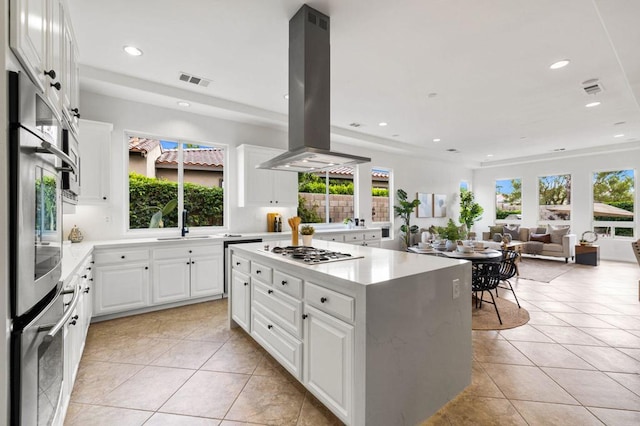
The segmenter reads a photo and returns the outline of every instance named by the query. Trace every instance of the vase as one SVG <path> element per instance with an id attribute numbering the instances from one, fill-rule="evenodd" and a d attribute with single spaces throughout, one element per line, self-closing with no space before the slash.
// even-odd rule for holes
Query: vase
<path id="1" fill-rule="evenodd" d="M 313 235 L 302 235 L 303 246 L 310 247 L 312 247 L 312 243 Z"/>
<path id="2" fill-rule="evenodd" d="M 451 240 L 447 240 L 445 245 L 446 251 L 452 251 L 456 249 L 457 244 L 456 242 Z"/>

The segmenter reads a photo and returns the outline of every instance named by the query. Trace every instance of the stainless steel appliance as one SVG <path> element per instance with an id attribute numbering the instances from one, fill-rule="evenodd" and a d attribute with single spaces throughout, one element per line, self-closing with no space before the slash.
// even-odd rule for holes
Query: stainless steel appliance
<path id="1" fill-rule="evenodd" d="M 11 425 L 50 425 L 59 413 L 64 365 L 63 354 L 63 328 L 74 307 L 65 310 L 60 281 L 62 254 L 62 173 L 77 173 L 76 161 L 62 151 L 62 127 L 56 115 L 35 85 L 22 73 L 8 72 L 10 213 L 9 217 L 11 341 Z M 78 297 L 74 294 L 74 304 Z"/>
<path id="2" fill-rule="evenodd" d="M 362 258 L 365 256 L 355 256 L 349 253 L 345 253 L 311 247 L 301 246 L 289 246 L 285 247 L 274 247 L 270 252 L 281 255 L 304 264 L 317 264 Z"/>
<path id="3" fill-rule="evenodd" d="M 63 201 L 72 204 L 77 204 L 80 193 L 80 176 L 79 172 L 80 166 L 80 158 L 78 141 L 73 133 L 67 129 L 62 129 L 62 150 L 73 162 L 77 167 L 76 172 L 65 162 L 63 162 L 62 185 L 62 195 Z"/>

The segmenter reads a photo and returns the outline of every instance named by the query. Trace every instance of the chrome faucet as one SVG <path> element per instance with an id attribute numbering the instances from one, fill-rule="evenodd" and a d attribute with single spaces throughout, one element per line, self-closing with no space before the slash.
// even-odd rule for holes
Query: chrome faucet
<path id="1" fill-rule="evenodd" d="M 189 233 L 189 229 L 187 225 L 188 217 L 188 212 L 185 208 L 182 213 L 182 225 L 181 236 L 184 237 L 185 237 L 186 234 Z"/>

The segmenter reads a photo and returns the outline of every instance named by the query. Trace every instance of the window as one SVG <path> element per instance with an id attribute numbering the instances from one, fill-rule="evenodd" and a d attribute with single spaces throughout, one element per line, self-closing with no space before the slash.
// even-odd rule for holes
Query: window
<path id="1" fill-rule="evenodd" d="M 347 166 L 341 166 L 329 170 L 313 173 L 298 173 L 299 184 L 298 191 L 298 216 L 302 218 L 302 223 L 340 223 L 349 218 L 353 218 L 355 214 L 354 201 L 354 186 L 355 168 Z"/>
<path id="2" fill-rule="evenodd" d="M 516 178 L 514 179 L 507 179 L 497 180 L 495 185 L 496 201 L 496 220 L 521 220 L 522 206 L 521 178 Z"/>
<path id="3" fill-rule="evenodd" d="M 390 207 L 390 194 L 391 190 L 390 185 L 390 170 L 382 168 L 371 168 L 371 175 L 372 189 L 371 216 L 373 222 L 388 222 L 392 221 Z"/>
<path id="4" fill-rule="evenodd" d="M 462 192 L 463 190 L 468 191 L 470 190 L 469 185 L 469 183 L 465 180 L 460 181 L 459 192 Z"/>
<path id="5" fill-rule="evenodd" d="M 185 209 L 188 213 L 187 227 L 216 226 L 224 226 L 224 177 L 225 149 L 205 143 L 196 143 L 184 141 L 173 141 L 129 135 L 128 139 L 129 211 L 129 229 L 168 228 L 178 228 L 183 226 L 181 212 Z"/>
<path id="6" fill-rule="evenodd" d="M 634 200 L 635 194 L 633 170 L 620 170 L 616 171 L 594 172 L 593 177 L 593 231 L 602 236 L 625 237 L 634 237 Z"/>
<path id="7" fill-rule="evenodd" d="M 553 175 L 539 178 L 539 219 L 543 221 L 555 221 L 570 220 L 571 212 L 571 175 Z"/>

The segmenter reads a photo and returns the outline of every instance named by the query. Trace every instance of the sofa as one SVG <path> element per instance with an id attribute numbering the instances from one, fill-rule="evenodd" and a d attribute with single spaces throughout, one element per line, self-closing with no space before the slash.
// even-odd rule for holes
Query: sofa
<path id="1" fill-rule="evenodd" d="M 521 254 L 537 255 L 564 258 L 567 263 L 569 258 L 574 259 L 575 255 L 576 235 L 570 233 L 569 227 L 563 226 L 554 226 L 530 228 L 514 225 L 498 225 L 489 227 L 489 231 L 482 233 L 482 239 L 486 247 L 497 249 L 501 248 L 503 236 L 507 235 L 511 239 L 511 243 L 521 243 Z"/>

